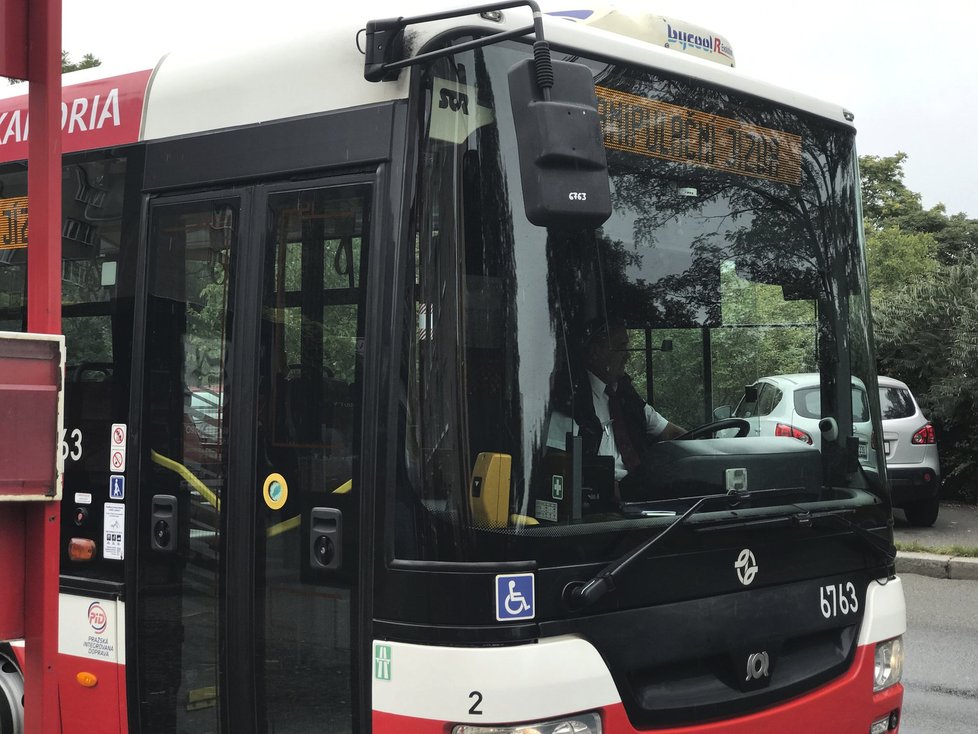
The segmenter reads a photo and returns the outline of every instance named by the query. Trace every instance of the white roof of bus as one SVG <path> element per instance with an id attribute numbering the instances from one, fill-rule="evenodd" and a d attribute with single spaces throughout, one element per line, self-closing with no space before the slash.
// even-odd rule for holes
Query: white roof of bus
<path id="1" fill-rule="evenodd" d="M 150 81 L 143 113 L 140 139 L 155 139 L 264 122 L 407 97 L 409 73 L 402 72 L 398 81 L 373 83 L 363 80 L 363 56 L 357 48 L 357 36 L 368 20 L 426 13 L 463 5 L 465 0 L 437 0 L 409 3 L 386 0 L 361 0 L 348 6 L 328 4 L 318 17 L 294 19 L 299 32 L 280 34 L 267 27 L 255 28 L 252 36 L 230 39 L 226 33 L 216 33 L 213 44 L 175 51 L 160 60 Z M 549 16 L 544 19 L 546 35 L 552 45 L 577 49 L 584 55 L 601 56 L 684 75 L 768 99 L 847 124 L 842 107 L 748 77 L 733 69 L 568 20 Z M 523 7 L 504 11 L 501 24 L 473 16 L 409 27 L 407 44 L 414 51 L 433 37 L 454 27 L 480 27 L 495 31 L 530 25 L 530 9 Z M 65 86 L 118 72 L 100 67 L 64 75 Z M 0 90 L 0 99 L 25 93 L 24 84 Z M 568 8 L 568 4 L 555 1 L 541 3 L 545 12 Z"/>

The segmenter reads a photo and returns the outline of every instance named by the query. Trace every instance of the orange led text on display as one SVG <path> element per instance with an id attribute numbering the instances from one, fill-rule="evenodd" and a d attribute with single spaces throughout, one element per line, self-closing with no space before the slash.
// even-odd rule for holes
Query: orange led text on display
<path id="1" fill-rule="evenodd" d="M 0 250 L 22 248 L 27 246 L 28 202 L 27 196 L 0 199 Z"/>
<path id="2" fill-rule="evenodd" d="M 596 88 L 605 148 L 798 186 L 801 178 L 801 138 L 797 135 L 696 110 L 602 87 Z"/>

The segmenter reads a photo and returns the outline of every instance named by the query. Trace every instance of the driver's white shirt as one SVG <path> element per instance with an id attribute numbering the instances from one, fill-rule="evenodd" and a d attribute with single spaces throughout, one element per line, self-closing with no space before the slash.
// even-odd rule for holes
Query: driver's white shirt
<path id="1" fill-rule="evenodd" d="M 613 456 L 615 461 L 615 480 L 620 481 L 628 474 L 615 442 L 609 408 L 608 396 L 605 391 L 607 384 L 588 371 L 595 414 L 602 428 L 602 434 L 597 453 L 604 456 Z M 562 450 L 566 448 L 566 433 L 571 432 L 576 436 L 579 432 L 579 425 L 565 414 L 555 411 L 550 418 L 547 434 L 547 447 Z M 668 424 L 667 420 L 649 405 L 644 403 L 646 431 L 651 438 L 661 434 Z"/>

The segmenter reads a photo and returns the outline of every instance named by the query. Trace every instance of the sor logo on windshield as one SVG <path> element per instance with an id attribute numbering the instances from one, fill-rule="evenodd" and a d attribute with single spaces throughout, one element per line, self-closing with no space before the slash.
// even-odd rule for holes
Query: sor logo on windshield
<path id="1" fill-rule="evenodd" d="M 745 548 L 740 552 L 734 565 L 739 581 L 745 586 L 750 585 L 754 579 L 758 571 L 758 566 L 754 555 L 750 549 Z"/>
<path id="2" fill-rule="evenodd" d="M 443 88 L 440 93 L 439 108 L 444 109 L 448 108 L 455 112 L 461 111 L 464 115 L 469 115 L 468 105 L 469 99 L 467 94 Z"/>

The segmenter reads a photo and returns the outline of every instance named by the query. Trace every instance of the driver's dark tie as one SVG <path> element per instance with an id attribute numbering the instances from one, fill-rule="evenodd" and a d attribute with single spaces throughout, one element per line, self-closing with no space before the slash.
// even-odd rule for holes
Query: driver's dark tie
<path id="1" fill-rule="evenodd" d="M 620 397 L 615 385 L 609 384 L 605 389 L 608 399 L 609 414 L 612 422 L 612 427 L 615 443 L 624 465 L 629 472 L 640 466 L 641 459 L 633 444 L 624 420 Z"/>

